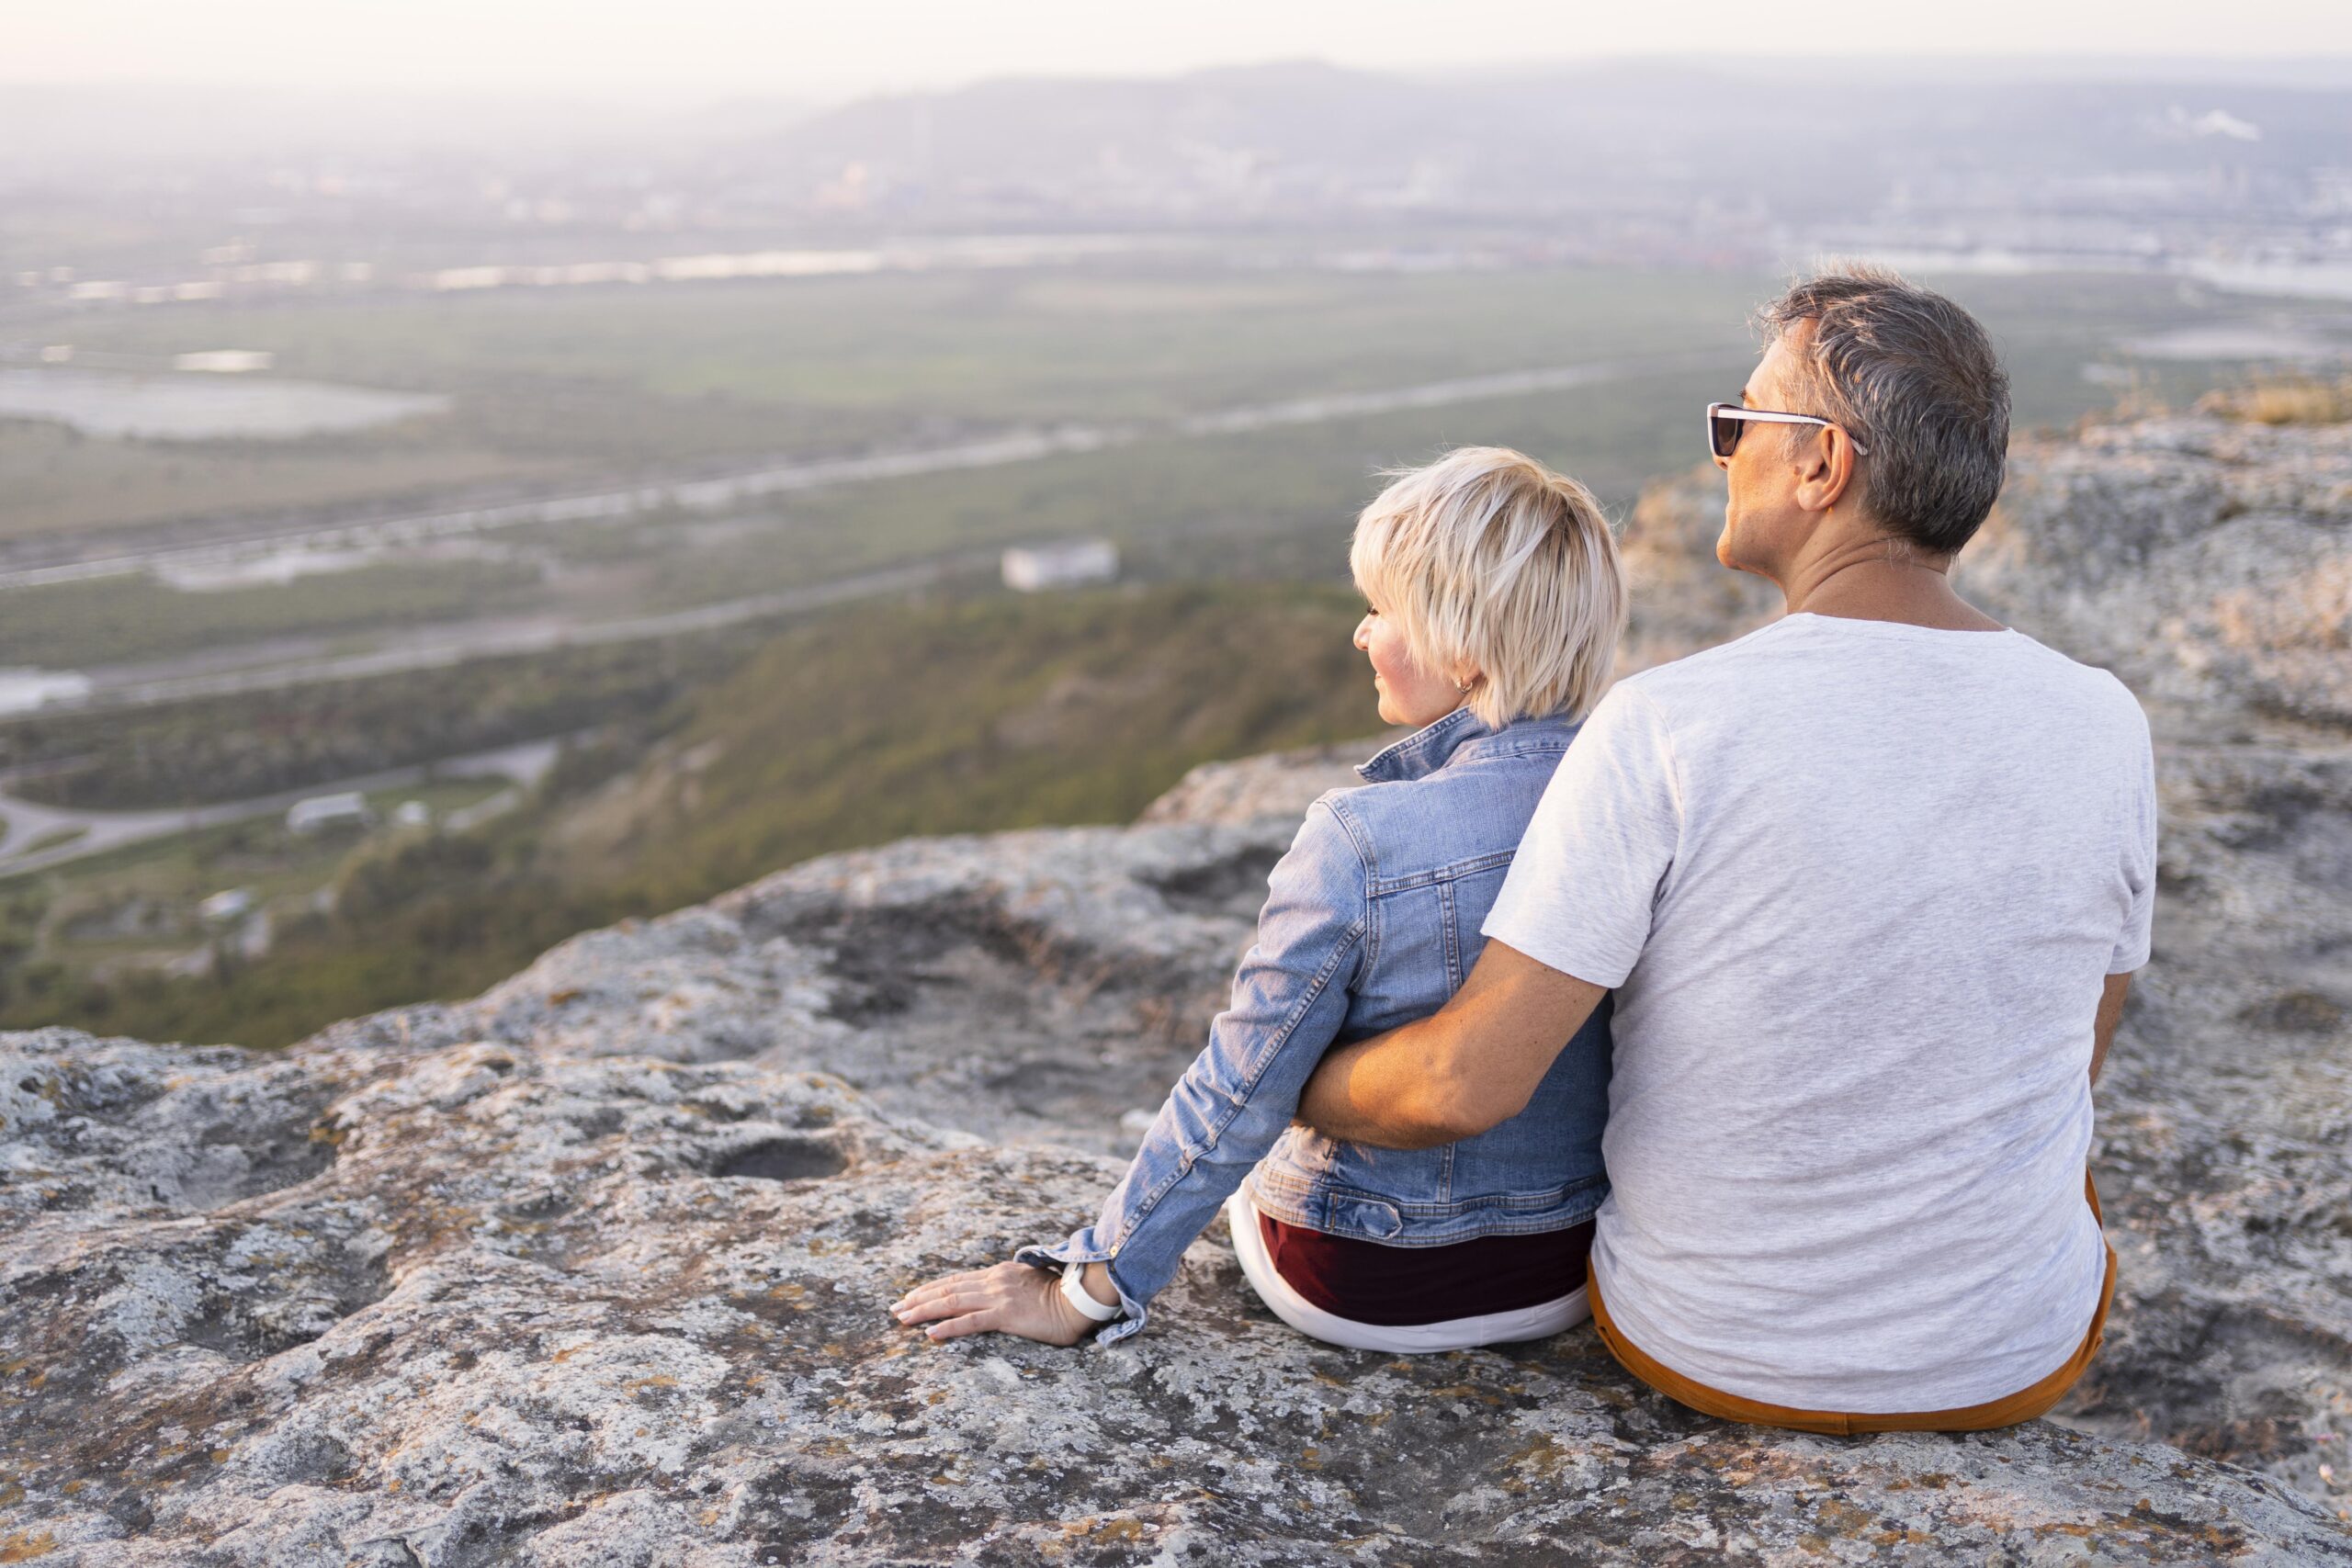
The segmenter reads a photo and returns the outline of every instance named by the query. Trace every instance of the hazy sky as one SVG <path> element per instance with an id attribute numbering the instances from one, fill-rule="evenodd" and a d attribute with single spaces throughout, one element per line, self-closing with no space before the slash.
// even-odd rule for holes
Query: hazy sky
<path id="1" fill-rule="evenodd" d="M 1008 73 L 1162 73 L 1204 65 L 1309 57 L 1371 68 L 1436 68 L 1549 62 L 1621 53 L 2141 53 L 2201 57 L 2352 54 L 2352 4 L 2337 0 L 1970 0 L 1964 5 L 1889 5 L 1886 0 L 1811 0 L 1794 6 L 1740 0 L 1647 0 L 1601 6 L 1545 0 L 1193 0 L 1142 6 L 1106 0 L 0 0 L 0 81 L 62 83 L 127 81 L 653 95 L 827 94 L 936 85 Z"/>

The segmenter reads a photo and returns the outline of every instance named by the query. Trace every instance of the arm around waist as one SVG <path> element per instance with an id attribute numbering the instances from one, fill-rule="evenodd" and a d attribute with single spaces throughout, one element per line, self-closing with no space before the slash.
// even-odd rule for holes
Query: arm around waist
<path id="1" fill-rule="evenodd" d="M 1560 1052 L 1607 993 L 1606 987 L 1553 969 L 1491 938 L 1459 992 L 1436 1014 L 1395 1031 L 1336 1049 L 1323 1058 L 1302 1092 L 1299 1119 L 1333 1139 L 1401 1149 L 1430 1148 L 1485 1133 L 1523 1111 Z"/>

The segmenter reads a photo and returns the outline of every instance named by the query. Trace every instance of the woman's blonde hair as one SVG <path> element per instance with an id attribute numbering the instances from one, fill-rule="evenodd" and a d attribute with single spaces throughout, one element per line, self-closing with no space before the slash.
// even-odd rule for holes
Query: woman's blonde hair
<path id="1" fill-rule="evenodd" d="M 1423 468 L 1399 473 L 1358 518 L 1349 562 L 1358 589 L 1400 627 L 1408 654 L 1423 671 L 1460 682 L 1472 671 L 1481 675 L 1464 703 L 1491 729 L 1524 716 L 1586 714 L 1608 687 L 1627 615 L 1627 588 L 1614 537 L 1596 501 L 1584 486 L 1513 449 L 1464 446 Z"/>

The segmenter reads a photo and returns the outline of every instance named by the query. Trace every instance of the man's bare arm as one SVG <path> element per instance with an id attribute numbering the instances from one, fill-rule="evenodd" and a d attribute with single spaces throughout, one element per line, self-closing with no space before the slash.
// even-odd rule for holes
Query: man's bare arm
<path id="1" fill-rule="evenodd" d="M 1306 1086 L 1296 1118 L 1329 1137 L 1390 1148 L 1430 1148 L 1487 1131 L 1523 1111 L 1562 1048 L 1588 1019 L 1608 989 L 1547 966 L 1491 939 L 1460 991 L 1435 1015 L 1397 1030 L 1329 1051 Z"/>
<path id="2" fill-rule="evenodd" d="M 2132 976 L 2130 973 L 2107 976 L 2097 1013 L 2095 1027 L 2094 1052 L 2089 1069 L 2090 1081 L 2096 1085 L 2121 1016 Z"/>

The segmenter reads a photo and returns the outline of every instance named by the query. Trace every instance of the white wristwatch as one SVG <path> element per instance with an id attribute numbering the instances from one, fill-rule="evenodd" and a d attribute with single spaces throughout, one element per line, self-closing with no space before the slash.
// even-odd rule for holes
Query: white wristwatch
<path id="1" fill-rule="evenodd" d="M 1123 1315 L 1125 1307 L 1118 1303 L 1105 1304 L 1098 1301 L 1085 1289 L 1082 1280 L 1084 1262 L 1073 1262 L 1064 1266 L 1060 1275 L 1060 1291 L 1065 1299 L 1082 1315 L 1094 1324 L 1106 1324 Z"/>

